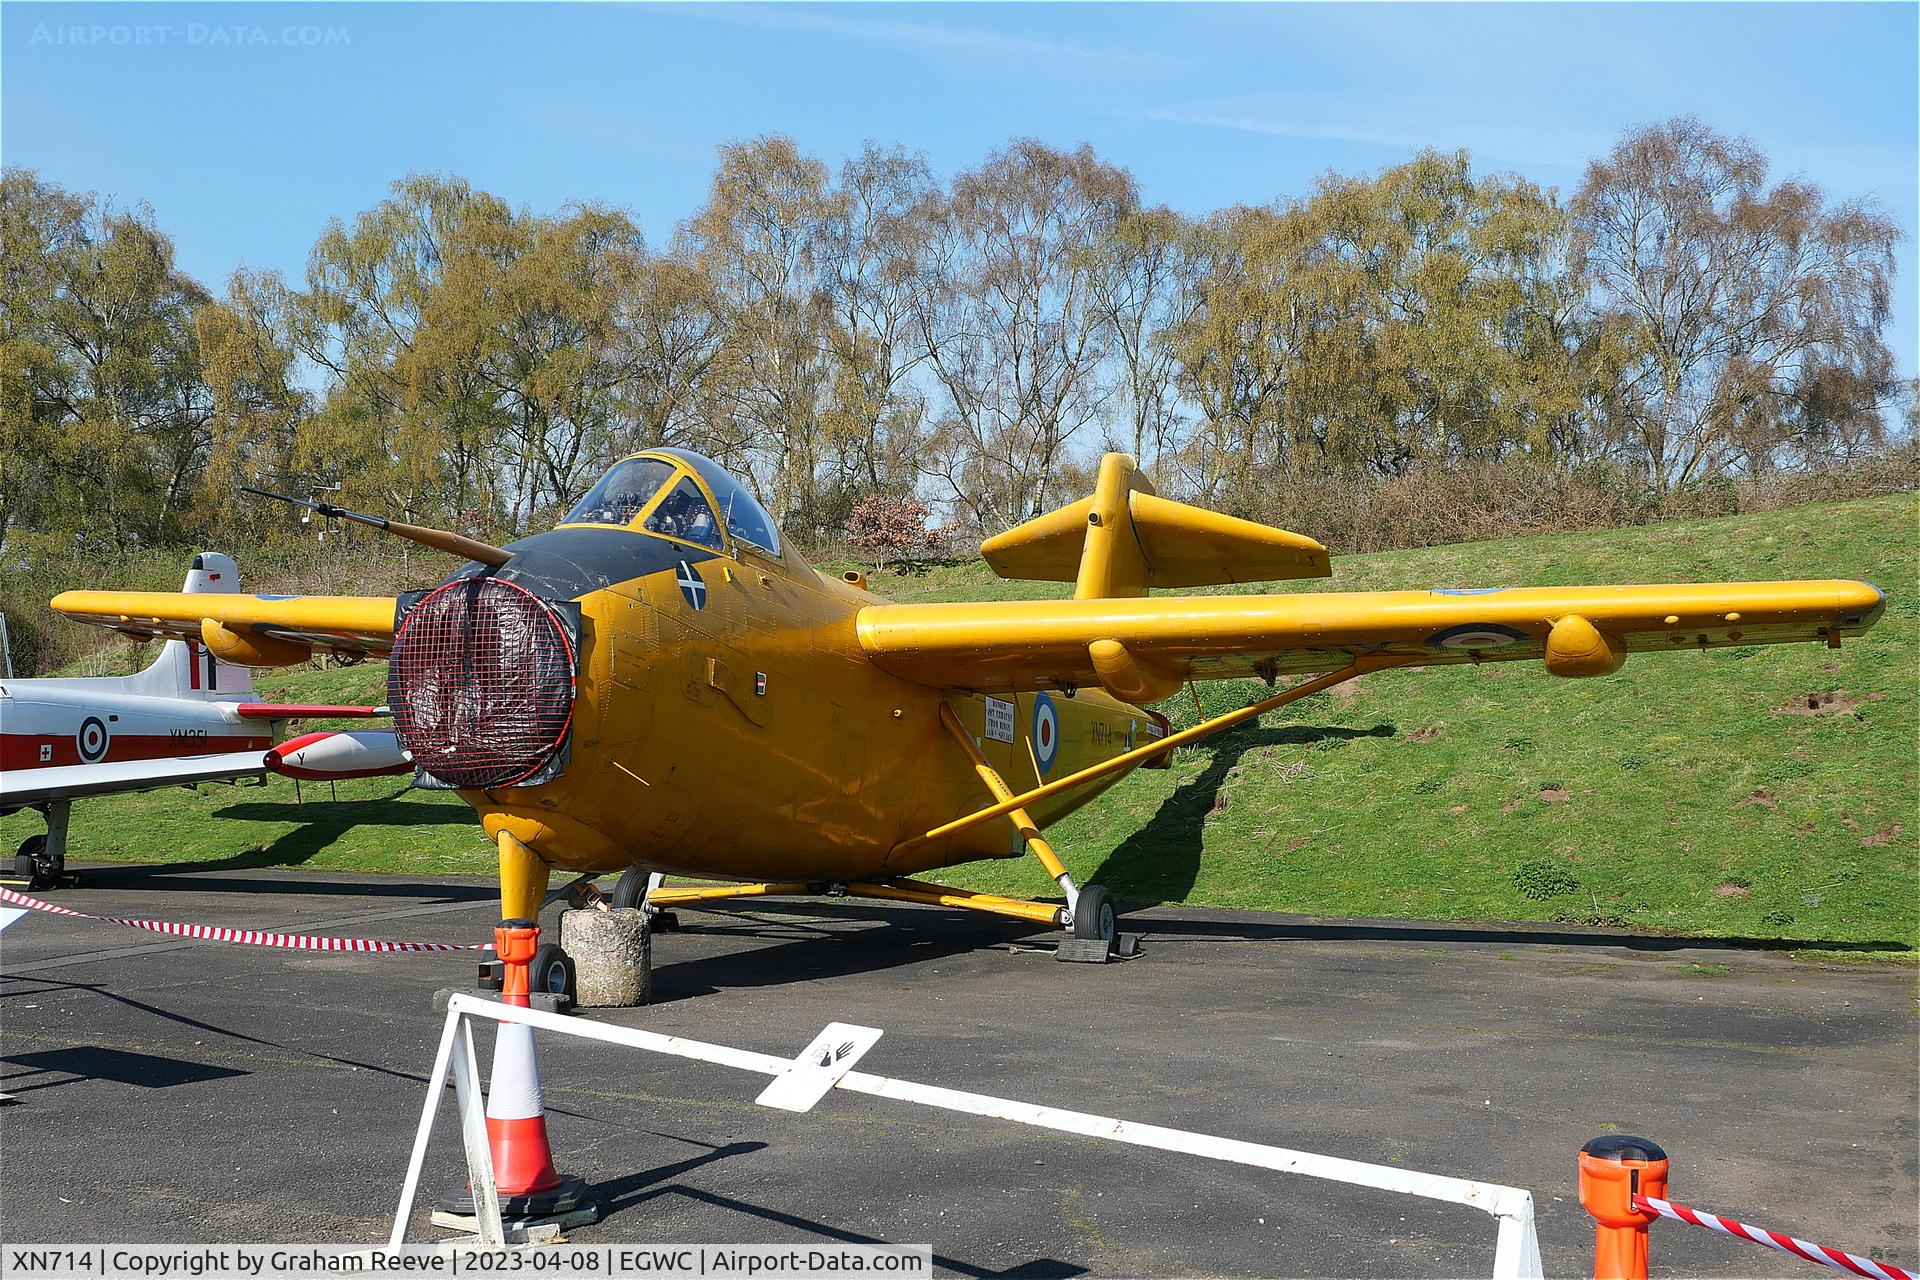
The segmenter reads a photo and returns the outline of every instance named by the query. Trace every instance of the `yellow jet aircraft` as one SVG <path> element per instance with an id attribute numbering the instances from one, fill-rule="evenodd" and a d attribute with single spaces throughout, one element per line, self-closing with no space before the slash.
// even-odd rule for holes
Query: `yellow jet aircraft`
<path id="1" fill-rule="evenodd" d="M 394 597 L 238 596 L 72 591 L 51 602 L 61 614 L 135 635 L 196 639 L 227 663 L 296 664 L 317 651 L 390 657 L 387 699 L 419 785 L 455 789 L 478 811 L 498 853 L 503 916 L 535 919 L 553 866 L 591 874 L 624 872 L 613 903 L 652 907 L 761 894 L 848 894 L 967 908 L 1063 927 L 1089 947 L 1116 939 L 1118 921 L 1104 887 L 1076 885 L 1039 831 L 1140 766 L 1163 762 L 1171 749 L 1371 670 L 1538 658 L 1557 676 L 1616 672 L 1628 654 L 1809 640 L 1836 646 L 1875 623 L 1885 599 L 1873 585 L 1841 580 L 1312 594 L 1148 596 L 1149 590 L 1329 576 L 1328 550 L 1314 539 L 1161 498 L 1125 454 L 1104 457 L 1093 495 L 985 541 L 981 552 L 1001 577 L 1074 583 L 1071 600 L 893 605 L 870 593 L 860 575 L 828 576 L 810 566 L 738 480 L 697 453 L 657 448 L 617 462 L 557 527 L 502 547 L 321 505 L 322 513 L 371 523 L 472 560 L 438 588 Z M 1032 851 L 1063 890 L 1064 906 L 949 888 L 914 877 L 939 867 Z M 1174 734 L 1150 705 L 1195 680 L 1310 675 L 1248 706 Z M 659 874 L 730 883 L 661 888 Z"/>

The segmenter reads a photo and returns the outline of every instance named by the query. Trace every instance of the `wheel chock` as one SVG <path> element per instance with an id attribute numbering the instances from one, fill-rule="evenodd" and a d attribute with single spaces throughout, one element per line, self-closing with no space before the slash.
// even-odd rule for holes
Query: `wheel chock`
<path id="1" fill-rule="evenodd" d="M 1061 962 L 1103 964 L 1111 958 L 1112 946 L 1107 940 L 1099 938 L 1088 938 L 1066 937 L 1059 942 L 1056 949 L 1056 960 Z"/>
<path id="2" fill-rule="evenodd" d="M 1130 959 L 1138 957 L 1142 953 L 1141 935 L 1134 933 L 1122 932 L 1117 935 L 1114 952 L 1117 957 L 1123 959 Z"/>

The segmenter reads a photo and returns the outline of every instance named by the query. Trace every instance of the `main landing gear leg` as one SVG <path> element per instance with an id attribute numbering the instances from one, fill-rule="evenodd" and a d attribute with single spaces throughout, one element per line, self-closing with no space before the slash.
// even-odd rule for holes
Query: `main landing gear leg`
<path id="1" fill-rule="evenodd" d="M 78 877 L 69 877 L 65 870 L 65 860 L 70 802 L 62 800 L 38 806 L 48 828 L 44 835 L 29 836 L 19 846 L 13 862 L 13 879 L 23 884 L 27 892 L 44 891 L 77 881 Z"/>
<path id="2" fill-rule="evenodd" d="M 1006 815 L 1044 868 L 1061 888 L 1067 903 L 1060 922 L 1070 934 L 1056 950 L 1056 959 L 1069 962 L 1103 963 L 1116 954 L 1131 957 L 1139 952 L 1137 935 L 1122 935 L 1118 929 L 1118 914 L 1104 885 L 1079 887 L 1025 808 L 1016 806 Z M 1013 799 L 1013 793 L 999 773 L 988 762 L 949 705 L 943 702 L 940 709 L 942 724 L 963 751 L 998 805 Z"/>

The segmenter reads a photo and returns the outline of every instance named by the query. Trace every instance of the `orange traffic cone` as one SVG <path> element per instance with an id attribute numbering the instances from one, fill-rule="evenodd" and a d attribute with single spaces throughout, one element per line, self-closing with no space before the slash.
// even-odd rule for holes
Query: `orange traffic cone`
<path id="1" fill-rule="evenodd" d="M 585 1188 L 582 1179 L 558 1175 L 550 1151 L 532 1027 L 503 1021 L 496 1025 L 496 1043 L 485 1108 L 485 1120 L 503 1218 L 537 1218 L 563 1213 L 578 1206 Z M 534 920 L 505 920 L 495 929 L 496 954 L 503 964 L 502 1002 L 529 1008 L 529 964 L 538 948 L 539 928 Z M 468 1216 L 474 1212 L 471 1191 L 445 1199 L 438 1206 L 444 1211 Z"/>

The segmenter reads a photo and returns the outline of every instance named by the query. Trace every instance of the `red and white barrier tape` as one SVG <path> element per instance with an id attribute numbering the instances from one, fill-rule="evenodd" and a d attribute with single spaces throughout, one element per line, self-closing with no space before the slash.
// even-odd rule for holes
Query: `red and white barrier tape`
<path id="1" fill-rule="evenodd" d="M 287 949 L 373 953 L 492 951 L 492 943 L 457 944 L 384 940 L 276 933 L 166 921 L 96 916 L 51 904 L 0 886 L 0 901 L 54 914 L 111 923 L 158 933 L 219 942 Z"/>
<path id="2" fill-rule="evenodd" d="M 1896 1266 L 1805 1241 L 1778 1232 L 1756 1227 L 1686 1206 L 1636 1193 L 1631 1198 L 1635 1209 L 1706 1228 L 1833 1268 L 1876 1280 L 1915 1280 L 1912 1274 Z"/>

